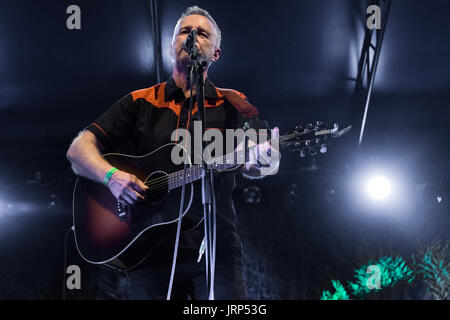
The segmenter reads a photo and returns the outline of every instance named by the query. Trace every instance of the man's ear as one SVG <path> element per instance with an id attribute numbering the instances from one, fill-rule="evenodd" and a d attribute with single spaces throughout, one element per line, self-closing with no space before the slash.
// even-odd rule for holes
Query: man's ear
<path id="1" fill-rule="evenodd" d="M 218 47 L 217 50 L 216 48 L 212 58 L 210 59 L 214 62 L 218 61 L 220 57 L 221 51 L 220 47 L 219 49 Z"/>

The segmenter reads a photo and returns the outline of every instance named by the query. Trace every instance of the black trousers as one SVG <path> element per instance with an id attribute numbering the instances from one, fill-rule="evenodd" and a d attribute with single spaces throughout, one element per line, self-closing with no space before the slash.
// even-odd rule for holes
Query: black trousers
<path id="1" fill-rule="evenodd" d="M 135 270 L 126 272 L 113 270 L 102 266 L 88 265 L 88 279 L 83 285 L 83 289 L 77 297 L 69 295 L 69 299 L 92 299 L 111 300 L 120 299 L 143 300 L 166 300 L 169 284 L 173 253 L 173 249 L 169 247 L 161 247 L 156 250 L 145 263 Z M 171 300 L 207 300 L 209 296 L 206 286 L 205 261 L 205 255 L 197 264 L 198 250 L 179 248 L 175 276 L 171 296 Z M 247 294 L 243 271 L 242 252 L 242 247 L 231 247 L 227 248 L 217 248 L 214 288 L 215 300 L 234 300 L 247 299 Z M 84 280 L 87 274 L 84 273 Z"/>
<path id="2" fill-rule="evenodd" d="M 173 249 L 163 248 L 159 253 L 150 256 L 148 262 L 137 270 L 128 272 L 129 286 L 129 298 L 139 300 L 143 299 L 162 300 L 166 299 L 168 290 L 172 261 Z M 186 249 L 179 248 L 177 262 L 171 296 L 171 300 L 208 300 L 209 294 L 206 285 L 205 260 L 205 255 L 198 263 L 198 250 Z M 242 247 L 232 247 L 230 248 L 218 248 L 216 254 L 216 261 L 214 287 L 214 298 L 217 300 L 242 299 L 247 299 L 247 294 L 243 272 L 242 253 Z"/>

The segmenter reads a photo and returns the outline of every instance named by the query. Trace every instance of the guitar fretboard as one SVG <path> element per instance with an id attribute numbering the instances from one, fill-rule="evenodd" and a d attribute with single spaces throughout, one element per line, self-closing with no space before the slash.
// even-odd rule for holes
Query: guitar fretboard
<path id="1" fill-rule="evenodd" d="M 202 165 L 197 164 L 186 168 L 186 176 L 184 179 L 184 169 L 172 173 L 164 177 L 157 178 L 149 183 L 153 189 L 158 189 L 166 187 L 170 190 L 172 190 L 182 186 L 185 178 L 185 184 L 193 182 L 202 178 Z M 249 159 L 245 159 L 245 154 L 243 150 L 239 150 L 226 155 L 214 158 L 207 162 L 209 170 L 223 171 L 231 169 L 245 163 Z M 311 139 L 318 136 L 331 134 L 333 130 L 323 130 L 321 131 L 295 132 L 291 134 L 288 134 L 271 139 L 269 141 L 273 146 L 276 140 L 277 143 L 275 145 L 279 147 L 283 146 L 285 142 L 294 139 L 299 143 L 302 141 L 299 137 L 303 137 L 306 139 Z M 250 150 L 256 146 L 252 146 L 247 149 Z"/>
<path id="2" fill-rule="evenodd" d="M 217 158 L 213 159 L 212 163 L 208 165 L 208 169 L 221 171 L 230 169 L 237 166 L 238 164 L 242 164 L 245 156 L 244 152 L 234 152 L 234 153 Z M 168 186 L 170 190 L 183 186 L 184 174 L 184 170 L 180 170 L 175 172 L 168 175 Z M 186 171 L 186 184 L 193 182 L 202 178 L 202 169 L 203 165 L 194 165 L 187 168 Z"/>
<path id="3" fill-rule="evenodd" d="M 245 152 L 241 150 L 222 156 L 209 160 L 208 169 L 222 171 L 227 170 L 236 167 L 237 165 L 245 163 Z M 184 173 L 183 175 L 184 170 L 183 169 L 167 175 L 169 191 L 170 190 L 183 186 Z M 194 165 L 186 169 L 186 184 L 193 182 L 202 178 L 202 165 Z M 278 137 L 280 144 L 285 141 L 291 139 L 294 135 L 291 134 Z M 273 143 L 275 139 L 272 139 L 268 142 Z M 251 150 L 256 146 L 254 146 L 247 148 Z"/>

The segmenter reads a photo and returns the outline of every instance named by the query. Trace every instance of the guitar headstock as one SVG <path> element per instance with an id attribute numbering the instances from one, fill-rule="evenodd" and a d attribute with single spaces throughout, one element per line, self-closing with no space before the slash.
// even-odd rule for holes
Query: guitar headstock
<path id="1" fill-rule="evenodd" d="M 296 126 L 295 129 L 280 136 L 280 146 L 284 147 L 291 151 L 299 152 L 301 157 L 303 157 L 307 154 L 312 155 L 319 153 L 325 153 L 328 147 L 331 143 L 331 139 L 339 137 L 348 132 L 352 126 L 348 126 L 341 130 L 339 130 L 339 125 L 335 123 L 332 127 L 328 127 L 321 122 L 318 121 L 313 124 L 308 124 L 304 126 Z"/>

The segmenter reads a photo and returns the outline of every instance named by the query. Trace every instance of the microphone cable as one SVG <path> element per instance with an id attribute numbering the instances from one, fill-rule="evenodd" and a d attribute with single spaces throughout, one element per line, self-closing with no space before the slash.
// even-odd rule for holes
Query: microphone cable
<path id="1" fill-rule="evenodd" d="M 74 231 L 74 226 L 72 226 L 66 231 L 64 239 L 64 270 L 63 283 L 62 300 L 66 300 L 66 289 L 67 283 L 66 285 L 67 267 L 67 241 L 70 231 Z"/>
<path id="2" fill-rule="evenodd" d="M 211 280 L 210 287 L 209 300 L 214 300 L 214 283 L 215 273 L 216 251 L 216 204 L 214 184 L 214 177 L 212 169 L 211 170 L 210 174 L 211 184 L 211 197 L 212 205 L 211 203 L 212 209 L 212 221 L 213 227 L 212 225 L 213 230 L 212 234 L 212 247 L 210 248 L 211 252 L 210 259 L 209 265 L 210 263 L 210 276 Z"/>
<path id="3" fill-rule="evenodd" d="M 167 300 L 170 300 L 172 291 L 174 278 L 178 252 L 179 242 L 181 231 L 181 225 L 184 206 L 185 193 L 186 185 L 186 179 L 187 163 L 184 163 L 183 176 L 183 182 L 181 194 L 180 206 L 178 219 L 177 226 L 176 236 L 173 256 L 172 265 L 167 296 Z"/>
<path id="4" fill-rule="evenodd" d="M 186 185 L 186 173 L 188 164 L 186 160 L 191 156 L 187 153 L 185 148 L 183 149 L 186 153 L 186 157 L 184 162 L 183 177 L 180 205 L 178 218 L 176 236 L 172 264 L 168 290 L 166 300 L 170 300 L 172 291 L 175 272 L 176 267 L 178 250 L 179 246 L 179 242 L 181 231 L 181 225 L 184 206 L 185 193 Z M 193 102 L 192 95 L 193 91 L 192 86 L 193 82 L 192 75 L 193 70 L 191 68 L 190 83 L 191 83 L 190 92 L 191 94 L 190 101 L 189 116 L 193 108 Z M 188 124 L 188 133 L 190 128 L 190 124 Z M 193 190 L 190 191 L 193 192 Z"/>

